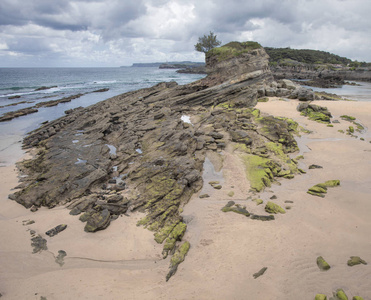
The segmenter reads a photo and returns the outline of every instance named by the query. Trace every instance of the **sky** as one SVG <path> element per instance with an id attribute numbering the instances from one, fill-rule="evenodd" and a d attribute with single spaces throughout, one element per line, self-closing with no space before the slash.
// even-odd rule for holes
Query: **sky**
<path id="1" fill-rule="evenodd" d="M 297 49 L 312 49 L 325 51 L 360 61 L 371 62 L 371 0 L 200 0 L 19 0 L 0 0 L 0 67 L 110 67 L 129 66 L 133 63 L 142 62 L 189 61 L 204 61 L 204 54 L 196 51 L 194 47 L 200 37 L 212 31 L 223 44 L 233 41 L 258 41 L 262 46 L 273 47 L 289 47 Z"/>

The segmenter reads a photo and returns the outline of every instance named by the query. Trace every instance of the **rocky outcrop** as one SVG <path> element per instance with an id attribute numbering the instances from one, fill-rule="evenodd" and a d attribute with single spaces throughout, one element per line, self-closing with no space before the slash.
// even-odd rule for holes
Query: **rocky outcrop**
<path id="1" fill-rule="evenodd" d="M 24 148 L 37 148 L 35 158 L 18 163 L 19 170 L 24 174 L 22 188 L 9 197 L 28 208 L 44 206 L 51 208 L 60 205 L 67 205 L 73 215 L 80 215 L 80 220 L 86 222 L 85 231 L 94 232 L 105 228 L 120 215 L 137 210 L 143 211 L 147 215 L 137 223 L 154 232 L 155 241 L 164 245 L 163 256 L 173 253 L 187 228 L 180 213 L 193 194 L 200 190 L 203 184 L 201 175 L 206 151 L 222 151 L 228 144 L 232 146 L 245 164 L 248 178 L 256 191 L 261 190 L 279 177 L 291 178 L 299 172 L 295 163 L 287 154 L 298 150 L 293 134 L 297 133 L 298 124 L 290 119 L 261 115 L 259 110 L 253 108 L 257 102 L 258 90 L 274 84 L 268 66 L 268 58 L 263 49 L 244 50 L 241 55 L 224 60 L 217 55 L 208 57 L 209 76 L 196 82 L 180 87 L 175 82 L 159 84 L 153 87 L 123 94 L 86 108 L 76 108 L 60 119 L 45 124 L 24 139 Z M 184 258 L 187 246 L 180 246 L 179 258 L 173 259 L 169 277 L 176 272 L 177 266 Z M 290 82 L 284 82 L 282 88 L 294 90 Z M 234 211 L 243 209 L 235 206 Z"/>

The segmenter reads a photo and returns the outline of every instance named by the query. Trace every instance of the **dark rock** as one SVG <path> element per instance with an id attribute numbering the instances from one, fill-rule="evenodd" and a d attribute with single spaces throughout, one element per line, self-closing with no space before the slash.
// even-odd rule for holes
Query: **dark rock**
<path id="1" fill-rule="evenodd" d="M 252 140 L 249 136 L 245 131 L 238 130 L 236 131 L 230 131 L 229 133 L 233 142 L 242 143 L 246 145 L 250 145 L 252 144 Z"/>
<path id="2" fill-rule="evenodd" d="M 270 215 L 266 216 L 262 215 L 258 215 L 252 214 L 251 217 L 251 219 L 255 220 L 268 221 L 275 220 L 275 219 L 274 215 Z"/>
<path id="3" fill-rule="evenodd" d="M 39 235 L 37 236 L 32 238 L 31 241 L 31 245 L 33 248 L 33 253 L 37 253 L 42 251 L 43 250 L 47 250 L 47 241 Z"/>
<path id="4" fill-rule="evenodd" d="M 244 215 L 249 218 L 250 214 L 246 209 L 246 207 L 242 207 L 238 204 L 234 204 L 236 203 L 233 201 L 229 201 L 221 210 L 224 212 L 233 212 Z"/>
<path id="5" fill-rule="evenodd" d="M 320 169 L 321 167 L 321 169 L 324 167 L 314 164 L 313 164 L 309 166 L 309 169 Z"/>
<path id="6" fill-rule="evenodd" d="M 87 224 L 85 226 L 84 230 L 87 232 L 94 232 L 100 230 L 102 230 L 108 227 L 110 223 L 110 212 L 106 209 L 102 210 L 104 211 L 94 213 L 89 216 L 87 220 Z"/>
<path id="7" fill-rule="evenodd" d="M 206 198 L 211 197 L 207 194 L 203 194 L 198 197 L 200 198 Z"/>
<path id="8" fill-rule="evenodd" d="M 256 279 L 261 276 L 264 275 L 265 271 L 266 273 L 267 267 L 263 267 L 261 270 L 256 273 L 253 274 L 254 279 Z"/>
<path id="9" fill-rule="evenodd" d="M 71 215 L 77 215 L 81 214 L 82 211 L 77 207 L 73 208 L 69 213 Z"/>
<path id="10" fill-rule="evenodd" d="M 61 268 L 64 264 L 64 257 L 68 255 L 67 254 L 64 250 L 60 250 L 58 251 L 58 255 L 55 259 L 55 262 L 61 266 Z"/>
<path id="11" fill-rule="evenodd" d="M 51 237 L 55 236 L 56 235 L 67 228 L 67 225 L 66 224 L 63 224 L 59 225 L 52 229 L 47 231 L 46 234 L 47 235 Z"/>

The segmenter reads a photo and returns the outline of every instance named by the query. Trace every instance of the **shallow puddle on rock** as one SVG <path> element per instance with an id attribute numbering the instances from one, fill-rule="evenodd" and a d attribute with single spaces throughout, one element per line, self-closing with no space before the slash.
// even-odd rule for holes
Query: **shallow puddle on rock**
<path id="1" fill-rule="evenodd" d="M 200 195 L 205 194 L 211 194 L 214 190 L 214 188 L 208 183 L 212 181 L 217 181 L 221 185 L 223 185 L 224 181 L 223 172 L 221 169 L 218 173 L 215 168 L 214 165 L 211 160 L 207 157 L 206 156 L 203 166 L 203 171 L 202 175 L 203 181 L 204 182 L 203 187 L 200 193 Z"/>

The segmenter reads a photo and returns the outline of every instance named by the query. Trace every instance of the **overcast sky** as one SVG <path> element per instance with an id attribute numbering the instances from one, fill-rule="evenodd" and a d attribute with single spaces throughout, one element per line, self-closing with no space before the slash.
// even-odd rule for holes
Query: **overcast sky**
<path id="1" fill-rule="evenodd" d="M 204 61 L 204 54 L 194 51 L 194 44 L 198 42 L 198 37 L 213 31 L 222 42 L 255 40 L 264 46 L 323 50 L 356 60 L 371 62 L 371 0 L 200 0 L 25 0 L 0 0 L 0 67 L 80 67 L 113 67 L 130 64 L 136 62 L 175 61 L 189 60 L 194 61 Z"/>

